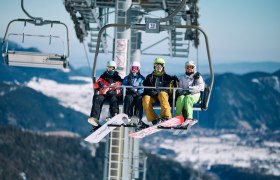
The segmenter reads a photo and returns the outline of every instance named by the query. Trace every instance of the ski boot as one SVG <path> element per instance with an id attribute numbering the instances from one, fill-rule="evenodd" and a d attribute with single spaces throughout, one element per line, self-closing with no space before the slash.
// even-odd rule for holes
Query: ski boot
<path id="1" fill-rule="evenodd" d="M 155 125 L 156 125 L 168 120 L 170 118 L 166 117 L 160 117 L 162 118 L 158 118 L 152 121 L 152 124 Z"/>
<path id="2" fill-rule="evenodd" d="M 98 123 L 98 119 L 97 119 L 93 117 L 89 117 L 88 119 L 88 123 L 89 123 L 94 126 L 98 126 L 99 124 Z"/>
<path id="3" fill-rule="evenodd" d="M 91 124 L 93 128 L 90 132 L 94 132 L 95 131 L 102 126 L 99 125 L 99 124 L 97 119 L 93 117 L 89 117 L 88 119 L 88 123 L 90 123 Z"/>
<path id="4" fill-rule="evenodd" d="M 190 118 L 188 118 L 180 125 L 178 126 L 182 129 L 188 129 L 192 126 L 198 122 L 198 120 Z"/>
<path id="5" fill-rule="evenodd" d="M 132 116 L 130 119 L 130 124 L 132 125 L 136 125 L 140 123 L 141 122 L 143 122 L 138 120 L 140 119 L 136 116 Z"/>
<path id="6" fill-rule="evenodd" d="M 181 125 L 181 127 L 187 127 L 191 124 L 189 123 L 194 119 L 189 118 L 185 119 L 185 120 Z"/>
<path id="7" fill-rule="evenodd" d="M 140 119 L 140 121 L 135 129 L 135 131 L 139 131 L 146 128 L 150 127 L 150 126 L 146 124 L 142 121 Z"/>
<path id="8" fill-rule="evenodd" d="M 129 125 L 131 121 L 131 119 L 129 118 L 123 117 L 122 119 L 124 123 L 122 124 L 125 125 Z"/>
<path id="9" fill-rule="evenodd" d="M 101 125 L 97 125 L 99 126 L 92 126 L 92 129 L 89 131 L 92 133 L 101 127 Z"/>

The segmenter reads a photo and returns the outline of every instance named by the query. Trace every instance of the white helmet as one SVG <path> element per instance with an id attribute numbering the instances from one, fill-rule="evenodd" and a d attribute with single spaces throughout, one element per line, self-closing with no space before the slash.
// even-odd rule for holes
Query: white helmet
<path id="1" fill-rule="evenodd" d="M 187 61 L 185 64 L 185 66 L 193 66 L 195 70 L 196 66 L 195 62 L 191 60 L 192 61 Z"/>
<path id="2" fill-rule="evenodd" d="M 117 62 L 110 60 L 109 61 L 108 60 L 106 66 L 109 67 L 107 66 L 111 66 L 115 68 L 116 68 L 116 63 Z"/>
<path id="3" fill-rule="evenodd" d="M 131 66 L 132 68 L 132 66 L 136 66 L 140 68 L 139 69 L 141 68 L 140 63 L 138 61 L 134 61 Z"/>

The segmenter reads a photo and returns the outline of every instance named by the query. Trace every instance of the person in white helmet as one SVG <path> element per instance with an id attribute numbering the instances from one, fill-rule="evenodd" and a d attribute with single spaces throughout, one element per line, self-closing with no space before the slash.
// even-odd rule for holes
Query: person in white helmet
<path id="1" fill-rule="evenodd" d="M 142 93 L 144 92 L 144 88 L 139 88 L 140 87 L 139 86 L 143 86 L 143 82 L 145 78 L 140 72 L 140 67 L 141 69 L 140 63 L 136 61 L 134 61 L 131 66 L 130 68 L 130 72 L 125 78 L 124 76 L 123 85 L 126 86 L 134 86 L 132 87 L 134 88 L 127 88 L 126 91 L 126 95 L 124 99 L 124 113 L 128 115 L 129 119 L 133 116 L 137 117 L 139 120 L 139 127 L 141 127 L 146 128 L 145 123 L 141 121 L 143 115 L 142 98 Z M 138 86 L 138 89 L 133 87 L 137 87 Z"/>
<path id="2" fill-rule="evenodd" d="M 179 88 L 183 88 L 182 89 L 177 91 L 178 93 L 178 97 L 176 101 L 176 116 L 177 116 L 181 115 L 183 109 L 187 112 L 182 114 L 187 118 L 185 119 L 192 120 L 193 118 L 193 104 L 197 102 L 198 102 L 200 96 L 200 92 L 204 90 L 205 84 L 203 79 L 199 72 L 196 71 L 196 65 L 194 61 L 187 61 L 185 64 L 185 74 L 180 77 L 179 80 Z"/>
<path id="3" fill-rule="evenodd" d="M 92 106 L 90 116 L 88 119 L 88 122 L 93 125 L 94 129 L 100 127 L 99 122 L 100 115 L 102 108 L 103 102 L 107 99 L 109 100 L 109 104 L 110 108 L 109 109 L 111 117 L 112 117 L 119 113 L 118 97 L 121 96 L 120 88 L 110 87 L 111 86 L 120 86 L 122 83 L 122 79 L 119 75 L 117 71 L 115 71 L 116 67 L 116 63 L 111 60 L 107 62 L 105 71 L 94 84 L 94 89 L 95 91 L 92 102 Z"/>

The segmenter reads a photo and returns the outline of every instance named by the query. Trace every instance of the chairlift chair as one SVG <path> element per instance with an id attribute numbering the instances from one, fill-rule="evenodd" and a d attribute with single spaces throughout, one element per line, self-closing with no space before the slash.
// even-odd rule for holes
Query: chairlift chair
<path id="1" fill-rule="evenodd" d="M 212 89 L 214 80 L 214 72 L 213 72 L 211 59 L 209 47 L 208 40 L 206 33 L 200 28 L 198 26 L 190 25 L 160 25 L 158 31 L 168 30 L 172 29 L 181 28 L 190 29 L 194 29 L 199 31 L 204 35 L 207 53 L 208 62 L 210 73 L 210 81 L 209 85 L 206 86 L 204 91 L 201 93 L 201 97 L 199 102 L 195 104 L 194 105 L 194 109 L 192 110 L 198 111 L 203 110 L 207 110 L 210 99 Z M 149 32 L 147 29 L 148 25 L 142 24 L 131 24 L 133 25 L 125 24 L 107 24 L 101 28 L 98 34 L 97 42 L 96 44 L 96 48 L 93 66 L 92 71 L 92 78 L 94 83 L 95 81 L 96 77 L 96 67 L 98 59 L 98 56 L 101 38 L 102 34 L 104 30 L 110 27 L 125 27 L 137 30 L 141 30 L 144 31 Z M 173 111 L 173 115 L 174 115 L 175 105 L 175 91 L 173 91 L 172 106 Z M 179 88 L 174 88 L 177 89 Z"/>
<path id="2" fill-rule="evenodd" d="M 9 22 L 3 39 L 2 46 L 2 54 L 4 61 L 4 63 L 10 66 L 23 66 L 30 67 L 51 68 L 60 69 L 68 67 L 69 47 L 68 27 L 65 24 L 58 21 L 52 21 L 48 20 L 42 21 L 38 21 L 37 19 L 31 20 L 33 19 L 17 19 Z M 9 38 L 12 36 L 19 36 L 24 40 L 25 37 L 30 37 L 49 38 L 49 44 L 51 44 L 52 38 L 57 39 L 61 41 L 63 45 L 63 52 L 59 54 L 55 53 L 30 52 L 15 50 L 11 50 L 9 47 Z M 63 25 L 66 30 L 66 46 L 64 41 L 61 37 L 52 35 L 51 34 L 47 35 L 39 35 L 20 33 L 22 34 L 16 33 L 9 33 L 9 29 L 11 24 L 16 22 L 23 22 L 25 27 L 27 22 L 33 24 L 36 26 L 40 25 L 41 26 L 50 24 L 52 28 L 54 24 Z"/>

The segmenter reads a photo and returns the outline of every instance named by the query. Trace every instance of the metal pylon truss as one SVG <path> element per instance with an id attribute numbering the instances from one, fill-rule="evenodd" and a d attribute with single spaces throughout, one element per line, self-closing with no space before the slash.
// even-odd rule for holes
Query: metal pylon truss
<path id="1" fill-rule="evenodd" d="M 173 29 L 168 32 L 169 38 L 169 48 L 170 56 L 175 57 L 188 57 L 189 53 L 190 43 L 193 42 L 193 44 L 197 49 L 199 40 L 197 35 L 198 31 L 197 30 L 187 29 L 188 30 Z M 198 26 L 198 15 L 197 0 L 189 0 L 186 2 L 186 6 L 182 8 L 180 12 L 175 15 L 171 20 L 167 22 L 170 25 L 194 25 Z M 167 15 L 169 15 L 180 5 L 181 1 L 179 0 L 168 0 L 164 2 L 167 10 L 168 8 Z"/>
<path id="2" fill-rule="evenodd" d="M 90 37 L 90 41 L 88 43 L 89 52 L 95 53 L 95 47 L 98 32 L 104 25 L 108 24 L 109 14 L 110 16 L 109 8 L 112 12 L 116 7 L 116 0 L 65 0 L 64 2 L 66 10 L 68 11 L 75 25 L 75 29 L 77 37 L 82 43 L 88 35 Z M 176 57 L 188 57 L 191 42 L 196 49 L 199 44 L 198 30 L 188 29 L 186 30 L 169 30 L 168 35 L 169 52 L 169 56 Z M 132 9 L 134 13 L 140 16 L 137 18 L 128 15 L 127 19 L 131 17 L 130 24 L 139 23 L 139 19 L 142 19 L 145 14 L 145 18 L 151 12 L 161 10 L 165 12 L 166 16 L 170 15 L 180 4 L 182 0 L 132 0 Z M 165 23 L 169 25 L 199 25 L 198 20 L 199 16 L 197 4 L 197 0 L 187 0 L 185 4 L 181 9 L 173 18 Z M 100 53 L 108 53 L 107 39 L 106 31 L 102 38 Z M 135 6 L 138 11 L 139 13 L 135 12 Z"/>
<path id="3" fill-rule="evenodd" d="M 71 17 L 74 24 L 77 37 L 78 38 L 80 42 L 84 42 L 85 38 L 89 35 L 90 35 L 90 41 L 88 44 L 89 52 L 95 53 L 95 43 L 96 45 L 98 31 L 106 24 L 108 23 L 108 17 L 107 15 L 103 15 L 103 13 L 107 13 L 109 9 L 107 8 L 97 8 L 96 6 L 96 2 L 91 0 L 65 0 L 64 3 L 66 9 L 69 13 Z M 108 52 L 107 48 L 107 44 L 106 35 L 104 35 L 101 40 L 101 52 L 106 53 Z"/>

